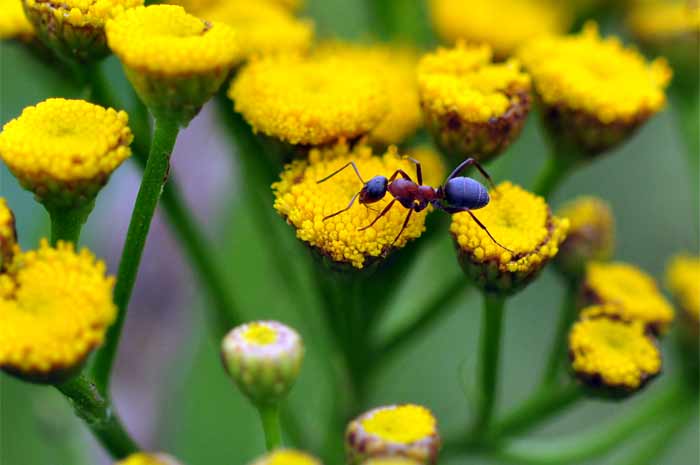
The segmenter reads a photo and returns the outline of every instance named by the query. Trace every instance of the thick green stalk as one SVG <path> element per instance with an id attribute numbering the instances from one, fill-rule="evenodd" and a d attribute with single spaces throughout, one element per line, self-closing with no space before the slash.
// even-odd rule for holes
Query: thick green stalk
<path id="1" fill-rule="evenodd" d="M 109 329 L 104 346 L 95 354 L 94 373 L 98 388 L 106 390 L 108 388 L 113 364 L 116 354 L 131 295 L 136 279 L 142 255 L 152 220 L 168 174 L 170 157 L 179 131 L 178 122 L 160 119 L 156 121 L 154 137 L 149 156 L 135 204 L 121 257 L 114 294 L 114 300 L 118 310 L 117 320 Z"/>
<path id="2" fill-rule="evenodd" d="M 485 436 L 492 420 L 497 398 L 499 365 L 502 327 L 505 303 L 505 297 L 484 292 L 483 320 L 480 339 L 479 360 L 477 377 L 478 387 L 478 398 L 476 415 L 472 430 L 472 437 L 478 438 Z"/>
<path id="3" fill-rule="evenodd" d="M 576 165 L 574 161 L 572 161 L 571 154 L 565 154 L 563 148 L 554 148 L 551 152 L 544 168 L 536 182 L 533 191 L 537 194 L 546 198 L 549 198 L 561 184 L 573 171 Z"/>
<path id="4" fill-rule="evenodd" d="M 567 352 L 566 348 L 568 332 L 576 316 L 576 306 L 580 285 L 580 280 L 574 280 L 568 284 L 562 307 L 560 311 L 558 324 L 556 330 L 555 336 L 540 384 L 540 391 L 545 391 L 550 387 L 556 384 L 561 372 Z"/>
<path id="5" fill-rule="evenodd" d="M 55 208 L 46 206 L 51 222 L 51 244 L 55 246 L 58 241 L 60 240 L 77 244 L 83 227 L 94 206 L 94 200 L 82 206 L 75 208 Z"/>
<path id="6" fill-rule="evenodd" d="M 73 407 L 77 416 L 83 420 L 85 424 L 108 453 L 115 459 L 122 459 L 140 449 L 126 431 L 109 400 L 100 390 L 94 381 L 83 375 L 80 375 L 64 383 L 56 385 L 57 389 L 66 396 Z"/>
<path id="7" fill-rule="evenodd" d="M 282 438 L 280 422 L 279 406 L 275 404 L 271 404 L 269 405 L 259 406 L 258 410 L 261 420 L 265 436 L 267 450 L 272 451 L 282 446 Z"/>

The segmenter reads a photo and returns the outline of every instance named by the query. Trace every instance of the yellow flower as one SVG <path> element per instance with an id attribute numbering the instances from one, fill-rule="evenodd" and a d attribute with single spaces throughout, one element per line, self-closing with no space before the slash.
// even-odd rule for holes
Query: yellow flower
<path id="1" fill-rule="evenodd" d="M 345 57 L 322 54 L 304 58 L 297 56 L 274 56 L 251 62 L 239 72 L 230 89 L 229 96 L 235 103 L 235 110 L 242 114 L 255 131 L 293 144 L 316 145 L 331 143 L 343 138 L 353 138 L 366 134 L 376 126 L 388 112 L 388 102 L 384 82 L 367 63 L 350 60 Z"/>
<path id="2" fill-rule="evenodd" d="M 560 247 L 560 251 L 556 258 L 555 262 L 561 271 L 567 276 L 574 277 L 580 276 L 585 270 L 586 263 L 590 261 L 603 261 L 608 260 L 612 257 L 614 246 L 614 219 L 609 205 L 602 199 L 590 196 L 583 196 L 575 199 L 566 204 L 557 212 L 558 216 L 569 219 L 570 225 L 567 237 Z"/>
<path id="3" fill-rule="evenodd" d="M 255 56 L 262 56 L 281 53 L 305 52 L 309 50 L 314 36 L 314 27 L 311 21 L 297 19 L 285 9 L 273 1 L 228 0 L 220 1 L 201 11 L 199 16 L 210 21 L 216 21 L 227 24 L 236 30 L 241 59 L 248 59 Z"/>
<path id="4" fill-rule="evenodd" d="M 637 50 L 625 48 L 617 37 L 601 38 L 595 23 L 588 23 L 580 34 L 561 37 L 549 37 L 536 39 L 528 43 L 520 49 L 519 56 L 532 77 L 536 91 L 545 108 L 544 115 L 555 137 L 563 138 L 576 146 L 586 154 L 593 155 L 600 153 L 623 141 L 639 126 L 664 107 L 666 100 L 664 91 L 671 78 L 671 70 L 664 59 L 657 59 L 649 64 Z"/>
<path id="5" fill-rule="evenodd" d="M 125 459 L 114 464 L 115 465 L 180 465 L 177 461 L 171 457 L 163 454 L 157 454 L 137 453 L 131 455 Z"/>
<path id="6" fill-rule="evenodd" d="M 0 275 L 0 368 L 23 378 L 39 382 L 54 382 L 72 374 L 78 369 L 91 351 L 102 343 L 106 331 L 115 319 L 117 309 L 111 299 L 114 279 L 105 275 L 106 266 L 85 249 L 79 252 L 74 251 L 72 244 L 60 242 L 52 249 L 44 239 L 38 250 L 17 253 L 5 274 Z"/>
<path id="7" fill-rule="evenodd" d="M 603 387 L 619 394 L 634 392 L 655 376 L 660 373 L 662 365 L 661 354 L 653 338 L 645 332 L 645 325 L 640 321 L 629 322 L 605 317 L 616 312 L 596 307 L 589 307 L 583 311 L 581 319 L 573 325 L 569 335 L 569 350 L 574 372 L 586 383 L 596 388 Z"/>
<path id="8" fill-rule="evenodd" d="M 604 307 L 606 311 L 615 312 L 610 315 L 626 321 L 640 321 L 657 333 L 663 333 L 673 319 L 674 315 L 672 307 L 660 292 L 653 278 L 634 266 L 619 262 L 611 263 L 604 263 L 592 262 L 587 267 L 584 282 L 584 294 L 588 303 L 593 304 L 611 304 Z"/>
<path id="9" fill-rule="evenodd" d="M 680 255 L 673 258 L 667 266 L 666 279 L 667 285 L 673 295 L 683 310 L 691 319 L 696 328 L 700 321 L 700 256 Z"/>
<path id="10" fill-rule="evenodd" d="M 519 135 L 530 107 L 530 77 L 522 71 L 518 62 L 513 59 L 503 63 L 492 63 L 492 50 L 486 45 L 468 46 L 461 42 L 454 49 L 440 49 L 423 57 L 418 68 L 418 78 L 420 99 L 428 128 L 437 144 L 455 159 L 460 160 L 472 156 L 483 162 L 500 153 Z"/>
<path id="11" fill-rule="evenodd" d="M 0 197 L 0 271 L 2 271 L 10 262 L 16 250 L 17 241 L 17 237 L 14 214 L 7 204 L 5 198 Z"/>
<path id="12" fill-rule="evenodd" d="M 279 449 L 268 454 L 252 463 L 251 465 L 321 465 L 321 462 L 307 453 L 290 449 Z"/>
<path id="13" fill-rule="evenodd" d="M 504 182 L 491 191 L 491 201 L 487 206 L 473 213 L 481 221 L 491 234 L 503 247 L 499 246 L 484 230 L 480 228 L 468 213 L 458 213 L 453 215 L 450 229 L 458 250 L 459 260 L 466 274 L 482 288 L 490 292 L 503 293 L 512 293 L 519 290 L 536 277 L 539 272 L 557 253 L 560 245 L 566 237 L 569 226 L 568 219 L 553 216 L 544 199 L 508 182 Z"/>
<path id="14" fill-rule="evenodd" d="M 133 137 L 128 125 L 128 117 L 125 112 L 108 109 L 80 100 L 70 100 L 52 98 L 23 110 L 21 116 L 7 123 L 0 134 L 0 156 L 25 188 L 34 192 L 38 199 L 48 206 L 67 207 L 91 202 L 112 173 L 131 153 L 129 147 Z"/>
<path id="15" fill-rule="evenodd" d="M 48 0 L 23 0 L 28 18 L 44 43 L 65 59 L 76 59 L 82 62 L 97 60 L 107 55 L 109 51 L 106 45 L 105 32 L 105 23 L 110 19 L 117 17 L 126 10 L 142 5 L 145 0 L 64 0 L 60 2 L 55 2 Z"/>
<path id="16" fill-rule="evenodd" d="M 400 157 L 392 147 L 384 156 L 373 156 L 371 148 L 362 146 L 350 151 L 344 143 L 330 149 L 311 149 L 308 161 L 296 161 L 286 167 L 279 182 L 272 185 L 275 195 L 274 209 L 297 229 L 297 237 L 311 246 L 315 251 L 337 263 L 350 264 L 356 268 L 362 268 L 379 257 L 384 257 L 393 249 L 403 247 L 407 242 L 420 236 L 424 230 L 426 211 L 414 213 L 402 234 L 394 241 L 401 230 L 408 210 L 397 204 L 371 228 L 362 231 L 358 230 L 369 225 L 388 204 L 392 197 L 388 193 L 383 200 L 365 207 L 357 202 L 347 211 L 324 221 L 324 218 L 345 208 L 353 197 L 364 187 L 351 167 L 320 184 L 316 182 L 329 175 L 350 161 L 354 161 L 365 181 L 380 175 L 388 177 L 401 168 L 414 178 L 415 168 L 411 162 Z M 426 179 L 433 175 L 426 172 Z"/>
<path id="17" fill-rule="evenodd" d="M 22 0 L 0 0 L 0 11 L 3 11 L 0 15 L 0 40 L 17 38 L 27 40 L 35 35 L 33 27 L 27 18 L 23 9 Z"/>
<path id="18" fill-rule="evenodd" d="M 234 30 L 225 24 L 204 21 L 186 13 L 182 7 L 169 5 L 154 5 L 132 9 L 106 25 L 108 45 L 120 59 L 129 79 L 141 98 L 157 118 L 176 118 L 181 125 L 186 125 L 198 112 L 201 107 L 219 88 L 240 56 Z"/>
<path id="19" fill-rule="evenodd" d="M 435 464 L 441 445 L 441 441 L 437 428 L 437 422 L 430 410 L 418 405 L 406 404 L 381 407 L 369 411 L 361 415 L 350 423 L 346 431 L 346 445 L 348 461 L 351 465 L 359 465 L 368 458 L 379 457 L 403 457 L 414 460 L 422 464 Z"/>
<path id="20" fill-rule="evenodd" d="M 493 0 L 486 2 L 478 0 L 430 0 L 430 7 L 433 24 L 437 33 L 445 42 L 454 43 L 461 39 L 474 43 L 485 43 L 493 47 L 498 57 L 503 58 L 511 54 L 526 40 L 539 36 L 564 33 L 569 28 L 570 16 L 562 6 L 564 2 L 552 2 L 532 0 Z"/>

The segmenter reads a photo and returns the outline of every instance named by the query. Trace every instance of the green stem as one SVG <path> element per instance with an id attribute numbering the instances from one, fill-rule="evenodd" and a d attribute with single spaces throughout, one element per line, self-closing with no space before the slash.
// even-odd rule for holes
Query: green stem
<path id="1" fill-rule="evenodd" d="M 126 431 L 109 400 L 98 388 L 96 383 L 82 374 L 64 383 L 56 385 L 57 389 L 68 398 L 74 409 L 77 416 L 83 420 L 85 424 L 108 453 L 115 459 L 122 459 L 139 450 L 139 448 Z"/>
<path id="2" fill-rule="evenodd" d="M 498 452 L 499 457 L 505 461 L 525 465 L 545 465 L 572 464 L 586 461 L 605 454 L 625 441 L 641 430 L 653 424 L 659 416 L 669 411 L 674 411 L 685 404 L 690 395 L 681 379 L 665 389 L 648 403 L 640 406 L 634 411 L 625 413 L 606 425 L 598 425 L 590 431 L 582 433 L 577 431 L 574 435 L 551 439 L 537 439 L 513 441 Z"/>
<path id="3" fill-rule="evenodd" d="M 282 445 L 282 439 L 279 415 L 279 406 L 275 404 L 258 406 L 258 410 L 261 420 L 265 436 L 267 450 L 270 451 L 277 449 Z"/>
<path id="4" fill-rule="evenodd" d="M 51 244 L 55 246 L 58 241 L 60 240 L 77 244 L 79 240 L 82 228 L 94 207 L 94 200 L 75 208 L 57 208 L 46 206 L 51 222 Z"/>
<path id="5" fill-rule="evenodd" d="M 117 320 L 109 329 L 104 345 L 96 354 L 94 368 L 95 379 L 99 388 L 106 392 L 109 385 L 112 367 L 116 354 L 131 295 L 136 279 L 142 255 L 152 220 L 168 174 L 170 157 L 179 131 L 178 122 L 161 119 L 156 121 L 153 141 L 129 226 L 120 262 L 114 294 L 114 300 L 118 310 Z"/>
<path id="6" fill-rule="evenodd" d="M 374 32 L 382 38 L 386 40 L 400 41 L 425 46 L 431 45 L 434 40 L 429 22 L 426 2 L 419 0 L 368 0 L 368 10 L 371 16 Z"/>
<path id="7" fill-rule="evenodd" d="M 475 421 L 472 428 L 472 437 L 483 437 L 489 428 L 493 415 L 497 397 L 498 385 L 499 362 L 501 345 L 501 337 L 505 303 L 505 297 L 489 293 L 484 293 L 484 299 L 482 329 L 480 338 L 479 361 L 477 377 L 478 387 L 478 400 Z"/>
<path id="8" fill-rule="evenodd" d="M 548 159 L 544 168 L 535 184 L 533 191 L 537 194 L 546 198 L 549 198 L 561 184 L 573 171 L 576 165 L 571 154 L 564 153 L 565 149 L 557 147 L 553 149 Z"/>
<path id="9" fill-rule="evenodd" d="M 577 306 L 577 300 L 580 288 L 580 281 L 576 279 L 570 282 L 567 288 L 560 314 L 555 336 L 540 384 L 540 390 L 545 391 L 557 382 L 561 372 L 567 352 L 566 349 L 569 329 L 576 316 Z"/>

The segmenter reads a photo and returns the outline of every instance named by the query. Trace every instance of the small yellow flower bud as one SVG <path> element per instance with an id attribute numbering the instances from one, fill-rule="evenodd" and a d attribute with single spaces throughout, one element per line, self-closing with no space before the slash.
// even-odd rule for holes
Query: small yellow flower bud
<path id="1" fill-rule="evenodd" d="M 23 9 L 22 0 L 0 0 L 0 40 L 11 39 L 18 39 L 27 41 L 35 36 L 34 29 L 32 25 L 27 18 Z"/>
<path id="2" fill-rule="evenodd" d="M 164 454 L 135 453 L 125 459 L 114 464 L 115 465 L 180 465 L 180 462 L 169 456 Z"/>
<path id="3" fill-rule="evenodd" d="M 683 311 L 687 324 L 688 329 L 695 334 L 696 339 L 700 328 L 700 256 L 680 255 L 673 258 L 667 266 L 666 279 L 667 286 L 680 307 Z"/>
<path id="4" fill-rule="evenodd" d="M 307 453 L 290 449 L 281 449 L 270 453 L 251 463 L 250 465 L 322 465 L 320 461 Z"/>

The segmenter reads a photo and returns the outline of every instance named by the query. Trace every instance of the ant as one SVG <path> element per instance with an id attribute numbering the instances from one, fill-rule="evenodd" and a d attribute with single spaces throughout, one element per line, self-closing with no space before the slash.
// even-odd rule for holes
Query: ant
<path id="1" fill-rule="evenodd" d="M 396 242 L 407 226 L 413 212 L 420 212 L 431 205 L 450 214 L 461 212 L 467 212 L 481 229 L 485 231 L 495 244 L 512 253 L 512 251 L 499 243 L 476 217 L 471 210 L 482 208 L 488 204 L 490 199 L 487 189 L 479 182 L 471 178 L 457 175 L 463 170 L 474 165 L 487 180 L 491 186 L 496 187 L 488 174 L 474 158 L 468 158 L 458 165 L 442 185 L 437 188 L 423 184 L 421 163 L 412 158 L 407 158 L 416 165 L 416 183 L 404 170 L 398 169 L 388 178 L 384 176 L 376 176 L 365 182 L 355 163 L 351 161 L 316 183 L 321 184 L 351 166 L 363 185 L 362 189 L 353 196 L 346 208 L 325 217 L 325 221 L 350 209 L 358 197 L 360 204 L 366 205 L 381 201 L 388 191 L 393 197 L 391 201 L 370 224 L 357 230 L 362 231 L 371 227 L 390 210 L 396 201 L 409 210 L 402 227 L 392 244 Z"/>

